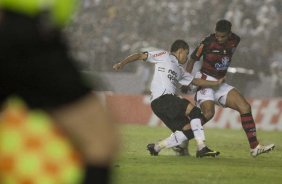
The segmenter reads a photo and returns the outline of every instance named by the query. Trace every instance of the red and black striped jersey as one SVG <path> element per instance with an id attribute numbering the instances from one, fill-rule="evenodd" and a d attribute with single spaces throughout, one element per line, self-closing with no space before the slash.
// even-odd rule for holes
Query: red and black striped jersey
<path id="1" fill-rule="evenodd" d="M 191 58 L 197 61 L 198 60 L 203 56 L 203 64 L 201 68 L 201 72 L 214 77 L 218 79 L 224 77 L 231 62 L 231 59 L 234 52 L 240 41 L 240 37 L 237 35 L 233 33 L 231 33 L 231 34 L 226 42 L 222 44 L 218 42 L 215 36 L 215 34 L 212 34 L 205 38 L 200 44 L 193 52 L 191 55 Z"/>

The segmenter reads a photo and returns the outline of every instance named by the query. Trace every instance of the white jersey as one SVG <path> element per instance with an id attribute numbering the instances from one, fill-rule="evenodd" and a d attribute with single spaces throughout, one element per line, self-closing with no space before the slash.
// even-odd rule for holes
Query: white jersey
<path id="1" fill-rule="evenodd" d="M 193 78 L 192 74 L 187 73 L 181 64 L 179 64 L 177 59 L 173 54 L 172 56 L 169 52 L 162 50 L 156 50 L 158 51 L 153 51 L 147 52 L 148 56 L 145 61 L 146 62 L 154 63 L 155 65 L 155 69 L 153 78 L 151 84 L 151 101 L 165 94 L 176 94 L 176 96 L 179 91 L 179 88 L 183 85 L 188 85 L 192 82 Z"/>

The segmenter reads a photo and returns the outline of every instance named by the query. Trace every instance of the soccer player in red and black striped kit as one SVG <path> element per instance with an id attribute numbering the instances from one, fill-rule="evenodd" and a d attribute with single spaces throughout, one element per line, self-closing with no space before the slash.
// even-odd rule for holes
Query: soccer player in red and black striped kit
<path id="1" fill-rule="evenodd" d="M 190 59 L 187 65 L 186 70 L 191 73 L 195 62 L 200 60 L 201 56 L 203 60 L 202 67 L 195 77 L 210 80 L 217 80 L 224 77 L 226 74 L 231 61 L 231 59 L 240 41 L 240 37 L 231 31 L 232 24 L 228 21 L 223 19 L 218 21 L 216 24 L 215 32 L 204 39 L 191 55 Z M 202 88 L 198 90 L 195 96 L 196 103 L 201 109 L 205 119 L 208 121 L 214 116 L 215 110 L 215 104 L 216 104 L 233 109 L 239 112 L 241 117 L 242 126 L 247 136 L 250 147 L 251 156 L 255 157 L 260 154 L 268 152 L 274 149 L 275 145 L 274 144 L 262 145 L 258 141 L 256 133 L 256 126 L 252 114 L 250 105 L 247 101 L 237 89 L 226 83 L 222 83 L 218 89 L 206 88 Z"/>

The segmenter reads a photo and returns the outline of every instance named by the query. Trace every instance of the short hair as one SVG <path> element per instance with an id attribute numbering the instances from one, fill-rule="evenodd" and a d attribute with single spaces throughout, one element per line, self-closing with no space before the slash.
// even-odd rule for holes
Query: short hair
<path id="1" fill-rule="evenodd" d="M 221 20 L 219 20 L 216 24 L 216 26 L 215 31 L 220 32 L 231 32 L 231 29 L 232 25 L 230 21 L 223 19 Z"/>
<path id="2" fill-rule="evenodd" d="M 170 52 L 171 51 L 172 52 L 176 52 L 177 50 L 182 48 L 183 49 L 188 49 L 189 51 L 189 47 L 188 43 L 183 40 L 178 40 L 174 41 L 172 45 L 171 46 Z"/>

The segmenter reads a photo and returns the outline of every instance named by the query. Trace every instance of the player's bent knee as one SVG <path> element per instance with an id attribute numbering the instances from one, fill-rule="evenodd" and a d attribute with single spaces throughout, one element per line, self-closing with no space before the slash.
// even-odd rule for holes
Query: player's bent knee
<path id="1" fill-rule="evenodd" d="M 244 105 L 239 106 L 239 111 L 241 114 L 246 113 L 252 112 L 251 111 L 251 107 L 249 103 L 245 103 Z"/>
<path id="2" fill-rule="evenodd" d="M 201 111 L 198 107 L 194 107 L 189 114 L 189 117 L 192 119 L 200 118 L 201 116 Z"/>
<path id="3" fill-rule="evenodd" d="M 204 111 L 203 114 L 206 120 L 207 121 L 208 121 L 213 118 L 214 114 L 214 112 L 212 111 Z"/>

